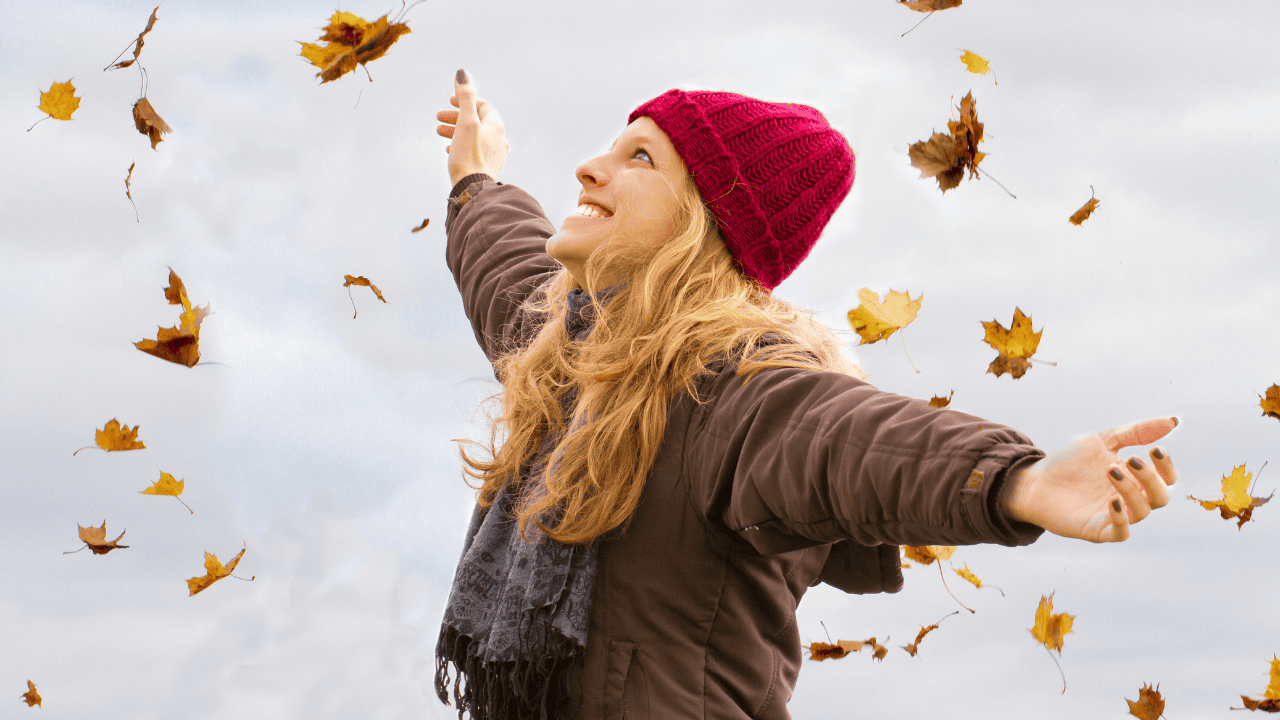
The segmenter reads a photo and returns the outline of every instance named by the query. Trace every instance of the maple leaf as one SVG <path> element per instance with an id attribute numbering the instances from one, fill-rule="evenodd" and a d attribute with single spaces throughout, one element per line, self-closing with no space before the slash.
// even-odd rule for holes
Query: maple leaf
<path id="1" fill-rule="evenodd" d="M 134 48 L 134 55 L 132 59 L 114 64 L 104 68 L 104 72 L 112 69 L 127 68 L 136 62 L 144 43 L 144 37 L 153 27 L 157 18 L 158 5 L 153 11 L 145 28 L 134 41 L 121 52 L 117 59 L 132 47 Z"/>
<path id="2" fill-rule="evenodd" d="M 1260 711 L 1272 713 L 1280 712 L 1280 659 L 1273 654 L 1273 659 L 1270 663 L 1270 682 L 1264 691 L 1262 700 L 1255 700 L 1247 696 L 1241 695 L 1245 708 L 1232 708 L 1233 709 L 1247 709 L 1251 711 Z"/>
<path id="3" fill-rule="evenodd" d="M 952 615 L 958 614 L 959 611 L 955 611 L 941 618 L 938 622 L 928 626 L 923 626 L 916 636 L 915 641 L 907 645 L 901 647 L 914 657 L 917 653 L 919 644 L 927 634 L 934 630 L 938 629 L 940 623 L 948 617 Z"/>
<path id="4" fill-rule="evenodd" d="M 1014 379 L 1022 377 L 1030 367 L 1029 359 L 1036 352 L 1043 329 L 1039 332 L 1033 332 L 1031 317 L 1023 315 L 1020 308 L 1016 307 L 1010 329 L 1006 330 L 998 321 L 981 322 L 985 330 L 984 341 L 999 352 L 998 357 L 990 363 L 987 372 L 994 374 L 998 377 L 1007 371 Z"/>
<path id="5" fill-rule="evenodd" d="M 969 72 L 981 75 L 991 72 L 994 79 L 996 76 L 989 66 L 989 61 L 965 49 L 959 59 L 966 65 Z M 998 86 L 998 77 L 995 82 Z"/>
<path id="6" fill-rule="evenodd" d="M 172 133 L 172 129 L 161 119 L 147 99 L 143 96 L 133 105 L 133 115 L 138 132 L 149 137 L 153 150 L 156 149 L 157 144 L 163 141 L 162 134 Z"/>
<path id="7" fill-rule="evenodd" d="M 378 288 L 374 285 L 366 278 L 362 276 L 354 277 L 348 274 L 344 276 L 344 280 L 343 287 L 349 287 L 353 285 L 366 286 L 370 287 L 377 297 L 385 303 L 387 302 Z M 353 312 L 355 309 L 354 301 L 352 298 Z M 357 315 L 353 313 L 353 320 Z M 349 298 L 351 297 L 349 288 Z"/>
<path id="8" fill-rule="evenodd" d="M 1188 495 L 1188 499 L 1198 502 L 1206 510 L 1218 509 L 1224 521 L 1238 517 L 1238 530 L 1250 520 L 1254 509 L 1268 502 L 1274 495 L 1266 497 L 1253 497 L 1249 493 L 1253 474 L 1245 472 L 1246 465 L 1236 466 L 1229 476 L 1224 475 L 1221 484 L 1223 500 L 1201 500 Z"/>
<path id="9" fill-rule="evenodd" d="M 1066 613 L 1053 614 L 1052 592 L 1050 596 L 1042 596 L 1036 612 L 1034 627 L 1029 630 L 1035 639 L 1051 650 L 1056 650 L 1061 653 L 1064 635 L 1073 632 L 1072 627 L 1074 616 Z"/>
<path id="10" fill-rule="evenodd" d="M 911 165 L 921 170 L 921 178 L 934 177 L 943 193 L 957 186 L 968 169 L 970 180 L 978 175 L 977 166 L 986 155 L 977 149 L 983 137 L 984 125 L 976 119 L 976 102 L 970 92 L 960 101 L 960 119 L 948 122 L 949 136 L 934 132 L 929 140 L 916 142 L 908 148 Z"/>
<path id="11" fill-rule="evenodd" d="M 859 345 L 870 344 L 889 337 L 896 331 L 903 328 L 915 320 L 922 301 L 922 295 L 914 301 L 909 297 L 909 289 L 906 293 L 889 290 L 882 304 L 876 292 L 864 287 L 858 291 L 858 297 L 861 303 L 858 308 L 848 311 L 848 318 L 852 327 L 862 337 Z"/>
<path id="12" fill-rule="evenodd" d="M 939 408 L 944 408 L 948 406 L 954 394 L 954 390 L 952 390 L 949 396 L 945 397 L 937 396 L 938 395 L 933 396 L 928 403 L 930 407 Z"/>
<path id="13" fill-rule="evenodd" d="M 205 552 L 205 561 L 206 575 L 199 577 L 194 577 L 187 580 L 190 597 L 202 591 L 217 581 L 231 574 L 244 554 L 246 546 L 224 566 L 213 553 Z"/>
<path id="14" fill-rule="evenodd" d="M 1260 405 L 1263 411 L 1263 415 L 1275 418 L 1280 421 L 1280 385 L 1274 384 L 1267 388 L 1265 397 L 1261 396 Z"/>
<path id="15" fill-rule="evenodd" d="M 1158 684 L 1153 688 L 1145 682 L 1139 693 L 1139 698 L 1137 702 L 1126 699 L 1130 714 L 1143 720 L 1157 720 L 1162 714 L 1165 706 L 1165 702 L 1158 691 Z"/>
<path id="16" fill-rule="evenodd" d="M 124 536 L 125 530 L 114 540 L 108 542 L 105 538 L 105 519 L 101 527 L 88 526 L 88 528 L 77 525 L 80 539 L 90 548 L 93 554 L 106 554 L 115 548 L 128 548 L 129 546 L 118 545 L 119 540 Z M 62 554 L 68 554 L 73 551 L 69 551 Z"/>
<path id="17" fill-rule="evenodd" d="M 814 642 L 804 648 L 809 651 L 811 660 L 819 661 L 841 658 L 852 652 L 859 652 L 864 645 L 864 641 L 848 641 L 842 640 L 835 643 Z"/>
<path id="18" fill-rule="evenodd" d="M 429 218 L 423 221 L 420 225 L 416 227 L 411 230 L 412 233 L 417 233 L 426 228 L 430 222 Z"/>
<path id="19" fill-rule="evenodd" d="M 954 554 L 958 546 L 947 546 L 932 545 L 928 546 L 903 546 L 903 551 L 907 558 L 928 565 L 937 560 L 948 560 Z"/>
<path id="20" fill-rule="evenodd" d="M 55 119 L 66 121 L 70 121 L 72 115 L 79 107 L 81 98 L 74 96 L 75 87 L 69 79 L 66 83 L 53 82 L 50 90 L 41 92 L 38 109 Z"/>
<path id="21" fill-rule="evenodd" d="M 932 12 L 959 6 L 962 4 L 962 0 L 897 0 L 900 4 L 912 10 L 920 12 Z"/>
<path id="22" fill-rule="evenodd" d="M 386 15 L 371 23 L 351 13 L 336 11 L 318 41 L 326 42 L 324 47 L 311 43 L 302 43 L 300 55 L 322 70 L 316 76 L 322 78 L 322 84 L 335 80 L 356 68 L 357 64 L 364 65 L 383 56 L 399 37 L 411 32 L 405 23 L 389 22 Z"/>
<path id="23" fill-rule="evenodd" d="M 95 441 L 97 446 L 104 451 L 124 451 L 140 449 L 145 449 L 145 443 L 136 440 L 138 431 L 140 426 L 135 425 L 132 429 L 127 426 L 121 426 L 117 419 L 113 418 L 105 424 L 103 430 L 95 430 Z M 91 446 L 73 451 L 73 455 L 84 449 Z"/>
<path id="24" fill-rule="evenodd" d="M 161 478 L 139 493 L 141 494 L 164 495 L 173 496 L 181 502 L 193 514 L 194 511 L 184 502 L 178 497 L 182 494 L 185 484 L 185 480 L 176 480 L 173 476 L 166 472 L 161 471 Z"/>
<path id="25" fill-rule="evenodd" d="M 199 362 L 198 342 L 201 322 L 209 313 L 209 307 L 193 307 L 187 296 L 184 284 L 170 267 L 169 286 L 165 288 L 165 295 L 170 304 L 181 304 L 185 311 L 179 315 L 179 324 L 172 328 L 160 328 L 156 340 L 145 339 L 134 343 L 139 350 L 171 362 L 193 367 Z"/>
<path id="26" fill-rule="evenodd" d="M 1082 222 L 1090 217 L 1093 211 L 1100 202 L 1093 196 L 1094 191 L 1091 185 L 1091 198 L 1078 210 L 1070 216 L 1069 221 L 1073 224 L 1079 226 Z"/>
<path id="27" fill-rule="evenodd" d="M 29 707 L 37 705 L 42 705 L 42 698 L 38 693 L 35 684 L 31 681 L 27 679 L 28 691 L 20 696 L 21 699 L 27 703 Z"/>

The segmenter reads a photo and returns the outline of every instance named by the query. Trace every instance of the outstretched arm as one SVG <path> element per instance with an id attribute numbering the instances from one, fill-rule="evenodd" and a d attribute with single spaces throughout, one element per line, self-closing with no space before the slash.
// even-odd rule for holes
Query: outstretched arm
<path id="1" fill-rule="evenodd" d="M 1176 418 L 1162 418 L 1109 429 L 1089 435 L 1031 464 L 1017 469 L 1007 478 L 1003 499 L 1010 517 L 1042 527 L 1053 534 L 1097 543 L 1123 541 L 1129 537 L 1129 525 L 1147 517 L 1153 509 L 1167 505 L 1169 500 L 1168 486 L 1176 482 L 1176 472 L 1168 455 L 1158 447 L 1151 448 L 1149 463 L 1134 456 L 1122 463 L 1117 452 L 1121 447 L 1153 443 L 1165 436 L 1178 424 Z"/>

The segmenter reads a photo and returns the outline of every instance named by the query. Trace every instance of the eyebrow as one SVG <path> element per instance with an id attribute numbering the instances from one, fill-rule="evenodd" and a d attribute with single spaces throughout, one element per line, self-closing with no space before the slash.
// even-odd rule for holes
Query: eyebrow
<path id="1" fill-rule="evenodd" d="M 645 144 L 654 145 L 657 141 L 649 135 L 640 135 L 633 138 L 638 142 Z M 610 151 L 616 147 L 617 139 L 610 145 Z"/>

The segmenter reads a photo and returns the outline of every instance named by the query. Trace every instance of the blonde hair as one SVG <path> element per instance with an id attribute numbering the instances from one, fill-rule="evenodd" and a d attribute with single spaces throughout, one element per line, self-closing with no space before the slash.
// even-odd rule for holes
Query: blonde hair
<path id="1" fill-rule="evenodd" d="M 532 480 L 551 468 L 535 493 L 524 493 L 516 509 L 522 539 L 530 521 L 554 540 L 566 543 L 588 542 L 626 523 L 636 507 L 665 432 L 669 401 L 683 391 L 703 406 L 695 387 L 700 376 L 715 374 L 706 366 L 718 358 L 740 361 L 734 372 L 748 381 L 761 369 L 790 367 L 842 373 L 864 380 L 868 378 L 837 334 L 812 318 L 812 313 L 773 297 L 756 280 L 744 276 L 726 247 L 690 176 L 675 189 L 678 211 L 672 238 L 654 248 L 631 242 L 609 246 L 625 229 L 606 238 L 590 255 L 583 270 L 596 322 L 584 341 L 572 340 L 566 330 L 567 294 L 576 281 L 564 267 L 520 305 L 536 333 L 525 348 L 502 348 L 494 369 L 504 388 L 483 402 L 501 398 L 503 411 L 497 420 L 486 411 L 491 430 L 487 449 L 491 462 L 471 458 L 460 445 L 466 474 L 483 482 L 477 489 L 478 505 L 489 509 L 508 480 L 523 482 L 521 471 L 549 438 L 557 438 L 551 451 L 527 476 Z M 604 277 L 631 278 L 602 305 L 595 296 Z M 567 433 L 560 398 L 576 388 L 571 431 Z M 505 443 L 495 450 L 499 429 L 507 432 Z M 480 445 L 474 441 L 454 438 L 456 442 Z"/>

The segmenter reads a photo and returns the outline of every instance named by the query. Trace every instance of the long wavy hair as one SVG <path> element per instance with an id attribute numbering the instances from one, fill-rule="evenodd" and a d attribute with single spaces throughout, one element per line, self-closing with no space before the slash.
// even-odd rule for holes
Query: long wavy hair
<path id="1" fill-rule="evenodd" d="M 735 373 L 749 381 L 762 369 L 788 367 L 842 373 L 864 380 L 868 378 L 841 337 L 811 317 L 813 313 L 774 297 L 757 281 L 744 275 L 725 244 L 691 177 L 673 187 L 678 207 L 671 239 L 655 246 L 615 241 L 628 235 L 625 223 L 618 223 L 589 256 L 583 269 L 595 325 L 581 342 L 571 338 L 566 329 L 567 293 L 578 285 L 567 268 L 562 268 L 520 304 L 533 337 L 524 347 L 504 348 L 494 367 L 504 389 L 482 401 L 502 400 L 502 414 L 496 418 L 488 412 L 490 462 L 472 458 L 459 446 L 466 474 L 481 481 L 476 502 L 488 509 L 508 481 L 521 500 L 515 505 L 521 537 L 526 541 L 529 521 L 553 539 L 565 543 L 588 542 L 624 524 L 639 503 L 647 477 L 664 436 L 670 399 L 685 391 L 701 406 L 709 402 L 697 396 L 696 383 L 718 357 L 737 363 Z M 552 450 L 526 476 L 534 480 L 550 467 L 543 482 L 526 487 L 523 471 L 549 438 L 555 438 Z M 602 304 L 595 296 L 607 278 L 630 278 Z M 570 392 L 573 432 L 567 432 L 561 398 Z M 507 435 L 499 450 L 496 443 L 500 430 Z M 615 218 L 626 219 L 624 208 L 615 208 Z M 472 440 L 453 438 L 455 442 L 481 445 Z"/>

